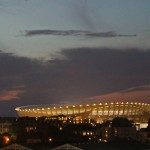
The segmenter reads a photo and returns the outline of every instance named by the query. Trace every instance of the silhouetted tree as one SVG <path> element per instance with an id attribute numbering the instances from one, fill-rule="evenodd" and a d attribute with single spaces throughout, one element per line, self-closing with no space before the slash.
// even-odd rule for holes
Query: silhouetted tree
<path id="1" fill-rule="evenodd" d="M 112 125 L 110 126 L 115 127 L 132 127 L 133 126 L 131 121 L 130 121 L 126 118 L 121 117 L 117 117 L 112 120 Z"/>

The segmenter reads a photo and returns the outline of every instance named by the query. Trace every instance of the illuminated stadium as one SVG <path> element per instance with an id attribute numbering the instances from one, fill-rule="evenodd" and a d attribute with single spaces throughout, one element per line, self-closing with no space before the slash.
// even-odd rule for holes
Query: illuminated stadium
<path id="1" fill-rule="evenodd" d="M 105 120 L 109 120 L 114 118 L 115 117 L 127 117 L 127 118 L 136 122 L 142 123 L 143 122 L 148 122 L 148 120 L 150 117 L 150 104 L 146 103 L 136 102 L 110 102 L 108 103 L 96 103 L 92 104 L 72 105 L 67 106 L 49 105 L 37 105 L 27 106 L 17 107 L 16 110 L 20 118 L 21 117 L 26 117 L 24 116 L 33 117 L 43 117 L 41 116 L 51 117 L 63 115 L 68 117 L 75 116 L 78 118 L 85 119 L 94 119 L 98 122 L 101 122 Z"/>

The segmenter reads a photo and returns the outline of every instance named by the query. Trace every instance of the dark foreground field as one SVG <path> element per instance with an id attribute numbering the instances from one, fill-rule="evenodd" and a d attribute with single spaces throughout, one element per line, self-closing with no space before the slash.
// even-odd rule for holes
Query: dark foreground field
<path id="1" fill-rule="evenodd" d="M 133 141 L 131 142 L 115 142 L 111 143 L 113 142 L 103 143 L 71 143 L 71 145 L 75 146 L 84 150 L 146 150 L 150 149 L 150 146 L 143 144 Z M 55 148 L 61 145 L 64 145 L 59 143 L 60 144 L 48 144 L 44 145 L 39 144 L 27 145 L 27 147 L 29 147 L 34 150 L 49 150 L 53 148 Z"/>

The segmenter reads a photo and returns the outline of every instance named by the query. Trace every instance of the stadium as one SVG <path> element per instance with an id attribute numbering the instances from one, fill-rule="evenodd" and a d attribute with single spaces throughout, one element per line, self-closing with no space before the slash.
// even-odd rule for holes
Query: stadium
<path id="1" fill-rule="evenodd" d="M 97 121 L 99 123 L 104 121 L 105 120 L 110 120 L 114 118 L 115 117 L 125 117 L 136 122 L 142 123 L 147 122 L 150 117 L 150 104 L 146 103 L 136 102 L 110 102 L 108 103 L 100 103 L 88 104 L 72 105 L 68 106 L 48 105 L 35 105 L 18 107 L 14 110 L 16 110 L 19 117 L 26 117 L 24 116 L 33 117 L 40 117 L 44 116 L 47 117 L 51 117 L 63 115 L 68 117 L 75 116 L 78 118 L 83 119 L 93 119 Z"/>

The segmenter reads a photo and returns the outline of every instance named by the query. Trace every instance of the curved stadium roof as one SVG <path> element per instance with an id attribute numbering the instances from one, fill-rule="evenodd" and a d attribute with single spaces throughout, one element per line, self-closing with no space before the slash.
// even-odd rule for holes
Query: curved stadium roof
<path id="1" fill-rule="evenodd" d="M 107 103 L 101 103 L 85 104 L 65 106 L 61 106 L 55 105 L 54 106 L 50 105 L 37 105 L 17 107 L 16 110 L 19 116 L 21 117 L 25 116 L 34 117 L 40 117 L 44 116 L 49 117 L 62 115 L 69 116 L 73 116 L 85 118 L 94 119 L 98 121 L 96 122 L 102 122 L 100 121 L 111 119 L 115 117 L 126 117 L 129 119 L 131 119 L 137 122 L 147 122 L 150 116 L 150 104 L 146 103 L 136 102 L 111 102 Z"/>

